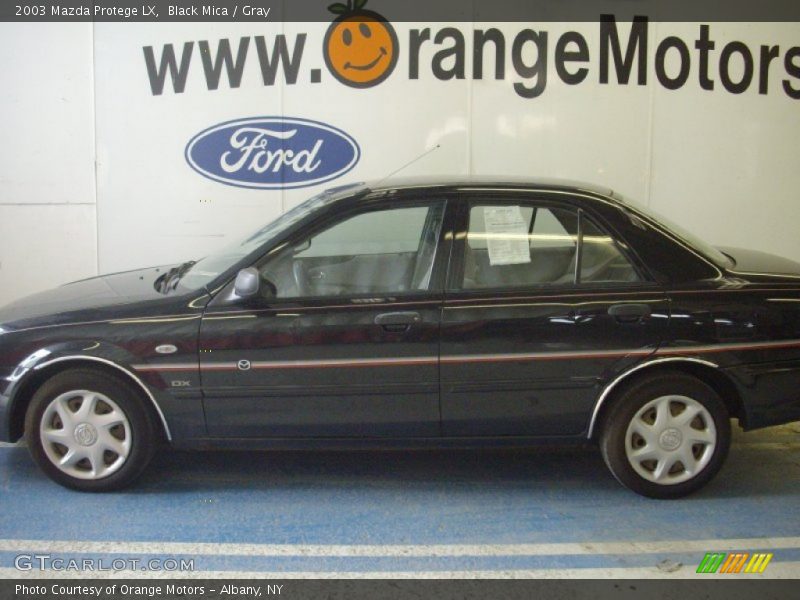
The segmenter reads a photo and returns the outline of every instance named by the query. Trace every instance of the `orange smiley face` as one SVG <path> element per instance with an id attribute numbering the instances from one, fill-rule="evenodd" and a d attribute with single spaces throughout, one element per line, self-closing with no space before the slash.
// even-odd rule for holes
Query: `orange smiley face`
<path id="1" fill-rule="evenodd" d="M 397 61 L 398 49 L 397 37 L 393 27 L 386 19 L 377 13 L 362 9 L 367 0 L 355 0 L 355 5 L 334 4 L 328 8 L 333 12 L 340 15 L 329 27 L 325 36 L 323 53 L 328 70 L 341 82 L 349 86 L 361 88 L 371 87 L 384 81 L 393 71 Z"/>

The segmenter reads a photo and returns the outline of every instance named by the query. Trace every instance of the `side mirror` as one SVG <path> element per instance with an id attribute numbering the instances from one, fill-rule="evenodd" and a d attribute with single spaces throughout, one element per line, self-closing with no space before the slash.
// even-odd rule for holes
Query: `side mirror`
<path id="1" fill-rule="evenodd" d="M 240 270 L 235 278 L 234 290 L 237 296 L 241 298 L 250 298 L 255 296 L 259 293 L 260 285 L 260 276 L 258 270 L 253 267 L 249 267 Z"/>

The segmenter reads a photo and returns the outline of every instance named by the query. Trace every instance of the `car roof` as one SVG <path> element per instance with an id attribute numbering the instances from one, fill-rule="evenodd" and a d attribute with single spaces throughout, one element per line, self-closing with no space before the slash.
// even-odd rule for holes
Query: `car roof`
<path id="1" fill-rule="evenodd" d="M 543 190 L 552 190 L 574 192 L 587 192 L 608 198 L 613 197 L 613 190 L 609 188 L 579 181 L 544 178 L 532 178 L 509 176 L 461 176 L 441 176 L 386 178 L 380 180 L 368 181 L 358 186 L 377 192 L 404 189 L 423 188 L 427 189 L 436 188 L 497 188 Z"/>

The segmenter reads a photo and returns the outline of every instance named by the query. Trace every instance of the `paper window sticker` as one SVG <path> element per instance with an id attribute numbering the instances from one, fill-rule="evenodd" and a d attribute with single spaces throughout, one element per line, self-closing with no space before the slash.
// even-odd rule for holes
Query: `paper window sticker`
<path id="1" fill-rule="evenodd" d="M 521 213 L 519 206 L 493 206 L 484 208 L 484 216 L 487 247 L 490 265 L 495 266 L 530 263 L 531 261 L 527 224 Z"/>

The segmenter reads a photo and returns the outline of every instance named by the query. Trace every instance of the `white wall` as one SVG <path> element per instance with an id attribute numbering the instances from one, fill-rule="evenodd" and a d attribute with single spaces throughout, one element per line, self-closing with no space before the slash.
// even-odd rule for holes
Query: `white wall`
<path id="1" fill-rule="evenodd" d="M 0 56 L 4 56 L 0 69 L 3 84 L 0 90 L 0 241 L 0 304 L 47 287 L 95 274 L 97 270 L 96 203 L 94 172 L 94 110 L 92 29 L 90 24 L 61 25 L 0 23 Z"/>
<path id="2" fill-rule="evenodd" d="M 715 244 L 754 247 L 800 260 L 799 205 L 800 103 L 782 92 L 783 56 L 773 65 L 769 95 L 759 95 L 755 84 L 741 95 L 699 89 L 694 53 L 689 83 L 674 92 L 659 86 L 650 67 L 647 86 L 598 84 L 598 23 L 538 25 L 551 35 L 548 87 L 540 97 L 525 100 L 511 89 L 517 78 L 507 57 L 505 81 L 471 79 L 471 54 L 468 50 L 465 80 L 438 81 L 429 72 L 435 48 L 428 44 L 421 53 L 420 80 L 408 80 L 407 32 L 417 24 L 395 24 L 402 52 L 392 77 L 372 89 L 355 89 L 337 83 L 325 70 L 321 55 L 326 23 L 101 24 L 89 25 L 0 24 L 0 51 L 16 60 L 2 62 L 0 173 L 0 303 L 49 286 L 87 275 L 196 257 L 253 228 L 323 188 L 351 181 L 379 178 L 440 143 L 440 148 L 404 171 L 403 175 L 436 174 L 524 175 L 578 179 L 609 186 L 650 205 Z M 259 115 L 282 115 L 323 121 L 350 133 L 361 145 L 362 161 L 343 179 L 307 189 L 274 191 L 234 188 L 206 179 L 188 167 L 183 154 L 188 140 L 201 130 L 226 120 Z M 141 47 L 174 44 L 179 51 L 184 41 L 230 39 L 235 51 L 240 37 L 307 34 L 303 65 L 322 68 L 322 83 L 311 83 L 306 67 L 295 85 L 262 86 L 252 42 L 240 89 L 230 89 L 224 76 L 219 90 L 208 91 L 196 47 L 185 92 L 151 95 Z M 782 51 L 797 44 L 800 24 L 752 24 L 712 23 L 717 52 L 729 40 L 740 39 L 757 51 L 761 43 L 780 44 Z M 553 45 L 559 34 L 574 28 L 586 37 L 591 53 L 588 80 L 574 87 L 562 83 L 555 74 Z M 650 24 L 650 59 L 659 39 L 677 34 L 689 43 L 697 37 L 698 24 Z M 514 36 L 525 24 L 496 24 L 507 36 L 507 56 Z M 473 28 L 487 25 L 461 24 L 469 41 Z M 491 59 L 486 58 L 485 71 L 492 73 Z M 435 33 L 446 24 L 429 24 Z"/>
<path id="3" fill-rule="evenodd" d="M 661 89 L 654 94 L 651 110 L 653 117 L 650 137 L 649 202 L 652 207 L 717 245 L 753 248 L 800 260 L 800 239 L 796 225 L 800 220 L 800 102 L 791 99 L 780 90 L 783 71 L 777 59 L 771 71 L 769 95 L 759 95 L 754 88 L 738 96 L 725 93 L 682 94 Z M 782 50 L 799 44 L 800 24 L 753 23 L 714 25 L 717 48 L 734 39 L 742 40 L 755 49 L 762 43 L 779 44 Z M 669 24 L 669 32 L 695 31 L 697 27 L 686 24 Z M 794 79 L 794 87 L 800 86 L 800 82 Z"/>

